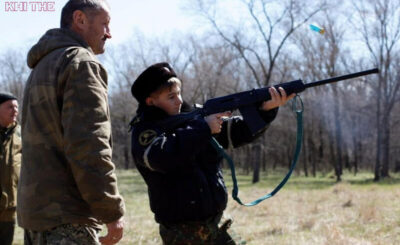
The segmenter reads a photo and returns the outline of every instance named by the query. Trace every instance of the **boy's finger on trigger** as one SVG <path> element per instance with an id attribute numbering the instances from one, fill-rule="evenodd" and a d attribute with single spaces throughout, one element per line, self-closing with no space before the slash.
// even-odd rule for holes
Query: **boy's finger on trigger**
<path id="1" fill-rule="evenodd" d="M 268 90 L 269 94 L 272 95 L 273 93 L 273 87 L 270 87 Z"/>
<path id="2" fill-rule="evenodd" d="M 287 96 L 286 91 L 281 87 L 279 87 L 280 92 L 282 96 L 283 97 Z"/>
<path id="3" fill-rule="evenodd" d="M 228 112 L 221 112 L 217 114 L 217 117 L 218 119 L 224 117 L 228 116 Z"/>
<path id="4" fill-rule="evenodd" d="M 274 88 L 270 91 L 271 99 L 276 99 L 278 93 L 277 92 L 275 88 Z"/>
<path id="5" fill-rule="evenodd" d="M 224 117 L 230 117 L 232 113 L 230 112 L 232 111 L 227 111 L 225 112 L 224 113 Z"/>

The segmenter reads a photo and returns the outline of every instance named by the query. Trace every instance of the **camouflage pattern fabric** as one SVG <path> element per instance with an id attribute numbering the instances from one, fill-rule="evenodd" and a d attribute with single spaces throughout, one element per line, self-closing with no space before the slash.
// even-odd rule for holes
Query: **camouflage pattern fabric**
<path id="1" fill-rule="evenodd" d="M 22 145 L 20 135 L 20 126 L 15 123 L 7 128 L 0 127 L 0 222 L 11 222 L 15 223 L 17 199 L 17 188 L 20 170 L 21 162 L 21 153 Z"/>
<path id="2" fill-rule="evenodd" d="M 65 224 L 47 231 L 39 232 L 25 230 L 24 244 L 27 245 L 89 245 L 100 245 L 97 235 L 97 231 L 93 228 L 84 225 L 70 224 Z"/>
<path id="3" fill-rule="evenodd" d="M 233 222 L 231 219 L 227 219 L 218 226 L 219 221 L 221 220 L 221 216 L 219 214 L 217 217 L 207 220 L 203 222 L 187 222 L 179 224 L 170 225 L 166 225 L 160 224 L 160 234 L 164 245 L 244 245 L 247 243 L 233 232 L 228 230 Z"/>
<path id="4" fill-rule="evenodd" d="M 102 223 L 110 223 L 119 219 L 124 214 L 124 202 L 118 190 L 115 166 L 112 161 L 112 136 L 107 93 L 107 73 L 86 43 L 79 35 L 68 29 L 51 29 L 29 50 L 28 59 L 29 67 L 33 69 L 26 84 L 21 116 L 22 144 L 22 163 L 17 195 L 18 202 L 17 207 L 18 225 L 29 230 L 44 231 L 63 224 L 85 224 L 93 227 Z"/>

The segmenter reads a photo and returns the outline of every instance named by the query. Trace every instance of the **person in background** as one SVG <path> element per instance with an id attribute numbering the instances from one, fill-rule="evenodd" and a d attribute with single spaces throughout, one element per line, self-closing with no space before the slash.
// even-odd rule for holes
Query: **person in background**
<path id="1" fill-rule="evenodd" d="M 17 122 L 18 110 L 18 103 L 17 99 L 14 95 L 7 93 L 0 93 L 0 163 L 0 188 L 1 192 L 0 201 L 0 244 L 5 245 L 12 245 L 15 227 L 16 217 L 17 186 L 20 171 L 21 159 L 21 141 L 20 128 Z"/>
<path id="2" fill-rule="evenodd" d="M 111 36 L 109 27 L 110 19 L 109 5 L 103 0 L 69 0 L 62 9 L 61 18 L 61 28 L 48 30 L 30 50 L 28 54 L 27 63 L 32 70 L 27 82 L 24 94 L 21 123 L 23 148 L 20 180 L 18 188 L 18 199 L 17 212 L 18 224 L 25 229 L 25 244 L 72 244 L 115 244 L 123 237 L 123 226 L 124 202 L 118 190 L 115 166 L 112 161 L 112 144 L 110 116 L 107 93 L 107 72 L 95 56 L 105 51 L 105 43 Z M 98 238 L 98 232 L 105 223 L 108 231 L 105 237 Z"/>

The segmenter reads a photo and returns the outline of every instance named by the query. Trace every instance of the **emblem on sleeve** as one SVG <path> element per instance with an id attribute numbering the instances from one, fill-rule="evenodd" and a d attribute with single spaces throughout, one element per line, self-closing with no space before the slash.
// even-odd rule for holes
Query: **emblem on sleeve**
<path id="1" fill-rule="evenodd" d="M 156 131 L 152 130 L 144 130 L 139 136 L 139 142 L 142 146 L 146 146 L 150 144 L 155 138 L 157 135 Z"/>

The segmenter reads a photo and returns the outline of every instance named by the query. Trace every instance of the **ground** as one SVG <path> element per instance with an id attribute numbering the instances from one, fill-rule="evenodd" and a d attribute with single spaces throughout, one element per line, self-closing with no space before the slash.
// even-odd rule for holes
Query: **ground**
<path id="1" fill-rule="evenodd" d="M 344 175 L 342 183 L 335 183 L 335 179 L 327 175 L 314 178 L 307 178 L 294 175 L 282 189 L 273 197 L 254 207 L 243 207 L 230 198 L 225 217 L 234 218 L 233 230 L 245 239 L 251 245 L 269 244 L 278 245 L 358 245 L 381 245 L 400 244 L 400 176 L 396 175 L 391 179 L 378 183 L 372 181 L 373 175 L 366 173 L 362 173 L 355 176 L 349 173 Z M 148 206 L 147 188 L 136 170 L 123 170 L 118 172 L 118 178 L 120 190 L 126 201 L 125 230 L 124 237 L 119 244 L 161 244 L 158 232 L 158 227 Z M 255 185 L 251 184 L 250 176 L 240 175 L 238 179 L 240 190 L 239 196 L 243 202 L 249 202 L 264 195 L 278 184 L 283 175 L 275 175 L 271 176 L 263 174 L 261 178 L 261 182 Z M 18 227 L 15 236 L 14 244 L 23 244 L 23 231 Z M 231 189 L 230 173 L 228 169 L 224 171 L 230 193 Z"/>

